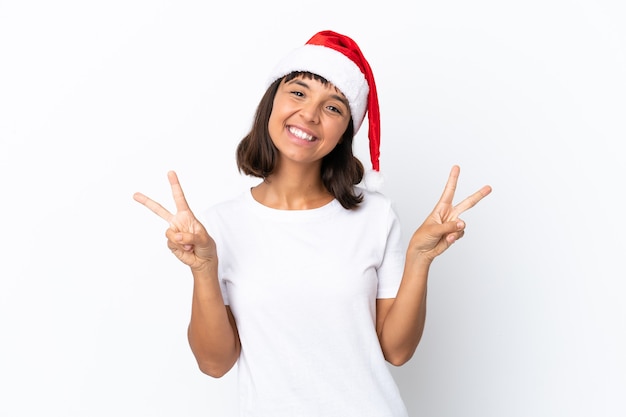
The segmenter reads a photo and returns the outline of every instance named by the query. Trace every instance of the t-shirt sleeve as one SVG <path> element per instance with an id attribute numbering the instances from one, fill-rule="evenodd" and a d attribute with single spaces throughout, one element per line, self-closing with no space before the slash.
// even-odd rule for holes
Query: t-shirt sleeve
<path id="1" fill-rule="evenodd" d="M 399 218 L 390 203 L 387 212 L 386 221 L 384 229 L 385 236 L 382 240 L 384 240 L 383 259 L 377 271 L 378 277 L 378 283 L 377 298 L 395 298 L 399 288 L 403 273 L 405 257 L 405 251 L 402 246 L 401 239 L 401 230 Z"/>

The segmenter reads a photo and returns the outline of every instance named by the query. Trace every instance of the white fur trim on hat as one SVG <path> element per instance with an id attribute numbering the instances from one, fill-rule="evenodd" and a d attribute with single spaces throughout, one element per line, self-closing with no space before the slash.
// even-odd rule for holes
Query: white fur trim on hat
<path id="1" fill-rule="evenodd" d="M 284 57 L 272 71 L 268 81 L 268 86 L 276 80 L 294 71 L 304 71 L 316 74 L 326 79 L 338 88 L 345 96 L 349 102 L 355 133 L 358 131 L 365 117 L 369 90 L 367 80 L 357 65 L 345 55 L 331 48 L 319 45 L 305 44 Z"/>
<path id="2" fill-rule="evenodd" d="M 362 183 L 365 188 L 370 191 L 381 191 L 384 184 L 384 178 L 381 172 L 372 170 L 367 170 L 364 174 L 363 178 Z"/>

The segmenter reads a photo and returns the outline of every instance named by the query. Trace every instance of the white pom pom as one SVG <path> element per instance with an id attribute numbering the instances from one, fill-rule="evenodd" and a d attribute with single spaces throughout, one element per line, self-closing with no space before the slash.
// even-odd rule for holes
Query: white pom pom
<path id="1" fill-rule="evenodd" d="M 368 170 L 365 174 L 363 180 L 364 185 L 367 190 L 372 191 L 380 191 L 383 185 L 384 181 L 383 175 L 378 171 L 372 170 Z"/>

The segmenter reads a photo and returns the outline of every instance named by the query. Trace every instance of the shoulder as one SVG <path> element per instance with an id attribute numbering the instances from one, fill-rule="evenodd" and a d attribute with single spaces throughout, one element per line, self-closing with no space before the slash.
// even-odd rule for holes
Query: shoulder
<path id="1" fill-rule="evenodd" d="M 393 206 L 391 199 L 385 195 L 380 192 L 376 191 L 372 191 L 361 187 L 355 187 L 355 193 L 363 195 L 363 200 L 359 207 L 365 210 L 393 210 L 392 206 Z"/>
<path id="2" fill-rule="evenodd" d="M 399 227 L 399 218 L 395 209 L 393 201 L 387 196 L 377 191 L 368 190 L 363 188 L 357 188 L 357 191 L 361 193 L 363 197 L 362 203 L 357 207 L 356 212 L 360 212 L 362 217 L 367 219 L 368 224 L 374 225 L 378 224 L 383 229 L 387 231 L 393 228 Z"/>
<path id="3" fill-rule="evenodd" d="M 237 216 L 246 207 L 246 193 L 243 192 L 235 196 L 219 202 L 205 209 L 201 213 L 201 219 L 207 221 L 217 218 L 222 219 Z"/>

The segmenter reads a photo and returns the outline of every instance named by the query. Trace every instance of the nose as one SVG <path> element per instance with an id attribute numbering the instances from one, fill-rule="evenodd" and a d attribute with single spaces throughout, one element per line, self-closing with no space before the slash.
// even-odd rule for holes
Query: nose
<path id="1" fill-rule="evenodd" d="M 320 109 L 318 104 L 313 102 L 308 102 L 303 104 L 300 113 L 301 117 L 306 121 L 312 123 L 318 123 L 320 116 Z"/>

